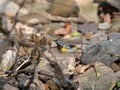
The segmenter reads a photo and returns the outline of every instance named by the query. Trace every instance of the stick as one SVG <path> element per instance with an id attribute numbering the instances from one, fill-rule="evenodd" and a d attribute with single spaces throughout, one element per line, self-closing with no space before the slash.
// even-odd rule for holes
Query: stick
<path id="1" fill-rule="evenodd" d="M 17 71 L 24 65 L 29 61 L 29 58 L 23 62 L 15 71 Z"/>

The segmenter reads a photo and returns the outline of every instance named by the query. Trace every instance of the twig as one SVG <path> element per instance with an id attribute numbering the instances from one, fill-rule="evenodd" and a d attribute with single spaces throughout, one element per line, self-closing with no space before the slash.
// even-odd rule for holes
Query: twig
<path id="1" fill-rule="evenodd" d="M 29 61 L 29 58 L 23 62 L 15 71 L 17 71 L 24 65 Z"/>

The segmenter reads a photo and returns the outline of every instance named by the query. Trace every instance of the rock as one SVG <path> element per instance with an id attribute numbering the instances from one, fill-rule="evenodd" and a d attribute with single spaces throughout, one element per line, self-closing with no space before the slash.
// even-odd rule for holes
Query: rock
<path id="1" fill-rule="evenodd" d="M 84 35 L 84 33 L 93 32 L 93 33 L 97 31 L 98 29 L 97 28 L 97 24 L 93 23 L 83 23 L 85 24 L 80 24 L 78 30 L 78 31 L 83 33 Z"/>
<path id="2" fill-rule="evenodd" d="M 47 74 L 45 75 L 39 75 L 40 78 L 45 81 L 51 78 L 49 76 L 52 76 L 54 75 L 54 70 L 50 65 L 50 63 L 46 60 L 48 59 L 42 59 L 39 64 L 38 69 L 40 73 Z M 46 75 L 50 75 L 48 76 Z"/>
<path id="3" fill-rule="evenodd" d="M 111 68 L 112 68 L 114 72 L 116 72 L 120 71 L 120 66 L 115 63 L 112 63 Z"/>
<path id="4" fill-rule="evenodd" d="M 11 1 L 7 4 L 7 5 L 4 12 L 7 16 L 12 17 L 14 17 L 18 11 L 20 7 L 20 6 L 15 3 Z M 24 15 L 28 14 L 28 12 L 25 8 L 21 8 L 19 14 L 20 15 Z"/>
<path id="5" fill-rule="evenodd" d="M 28 36 L 32 34 L 35 33 L 34 30 L 35 32 L 34 28 L 31 27 L 27 25 L 20 23 L 16 23 L 16 26 L 15 27 L 17 31 L 17 34 L 20 34 L 21 31 L 23 35 L 26 35 L 26 37 L 30 37 Z"/>
<path id="6" fill-rule="evenodd" d="M 116 16 L 118 17 L 113 18 L 111 22 L 112 22 L 112 26 L 108 31 L 108 33 L 115 32 L 120 32 L 120 16 Z"/>
<path id="7" fill-rule="evenodd" d="M 61 69 L 64 75 L 70 75 L 74 74 L 75 64 L 75 62 L 74 55 L 70 54 L 59 54 L 59 52 L 51 50 L 54 52 L 54 53 L 58 61 L 57 61 L 60 66 Z M 55 73 L 54 72 L 54 68 L 52 68 L 49 62 L 50 61 L 45 60 L 47 59 L 42 59 L 39 64 L 38 66 L 38 70 L 42 73 L 46 73 L 45 74 L 53 76 Z M 53 55 L 52 57 L 50 53 L 46 52 L 46 54 L 49 58 L 50 57 L 51 60 L 55 60 L 54 59 Z M 43 76 L 39 76 L 45 79 L 44 80 L 48 79 L 48 77 Z"/>
<path id="8" fill-rule="evenodd" d="M 79 8 L 76 4 L 74 0 L 64 0 L 66 1 L 62 0 L 54 0 L 54 1 L 51 5 L 49 9 L 47 10 L 48 12 L 49 13 L 53 15 L 61 16 L 66 17 L 75 16 L 73 15 L 78 16 Z"/>
<path id="9" fill-rule="evenodd" d="M 83 64 L 87 64 L 92 63 L 97 61 L 105 63 L 106 65 L 110 65 L 115 61 L 119 59 L 120 51 L 120 40 L 111 41 L 105 40 L 107 41 L 100 41 L 99 43 L 88 45 L 84 51 L 83 50 L 83 54 L 80 60 L 81 63 Z"/>
<path id="10" fill-rule="evenodd" d="M 40 21 L 38 20 L 40 19 L 34 18 L 27 21 L 28 26 L 29 25 L 35 25 L 39 24 Z"/>
<path id="11" fill-rule="evenodd" d="M 95 34 L 90 38 L 91 43 L 96 43 L 103 40 L 107 40 L 108 37 L 106 33 L 105 35 L 105 32 L 99 32 Z"/>
<path id="12" fill-rule="evenodd" d="M 84 74 L 80 74 L 78 75 L 74 78 L 73 79 L 74 82 L 77 82 L 77 80 L 83 89 L 84 90 L 93 90 L 91 89 L 96 90 L 109 90 L 113 84 L 114 83 L 116 83 L 116 78 L 114 74 L 114 73 L 110 67 L 106 66 L 102 63 L 98 62 L 94 63 L 96 71 L 92 68 L 86 71 Z M 96 77 L 96 74 L 99 73 L 99 76 Z"/>
<path id="13" fill-rule="evenodd" d="M 108 36 L 108 38 L 111 42 L 112 41 L 119 39 L 120 39 L 120 33 L 118 33 L 112 32 L 114 33 L 110 33 Z"/>
<path id="14" fill-rule="evenodd" d="M 67 17 L 69 18 L 58 16 L 53 16 L 49 14 L 47 14 L 47 16 L 50 21 L 57 22 L 69 22 L 67 21 L 78 23 L 83 23 L 88 22 L 84 19 L 86 18 L 80 17 L 82 16 L 76 17 Z"/>
<path id="15" fill-rule="evenodd" d="M 90 4 L 81 5 L 79 6 L 80 10 L 79 15 L 80 16 L 84 17 L 88 22 L 93 22 L 98 23 L 99 21 L 97 14 L 98 9 L 97 11 L 98 5 L 97 3 L 92 3 L 94 4 L 88 3 Z M 88 0 L 84 0 L 86 1 Z"/>
<path id="16" fill-rule="evenodd" d="M 3 13 L 6 7 L 10 0 L 1 0 L 0 3 L 0 13 Z"/>
<path id="17" fill-rule="evenodd" d="M 87 5 L 93 3 L 94 0 L 75 0 L 78 5 Z"/>
<path id="18" fill-rule="evenodd" d="M 13 86 L 9 84 L 5 84 L 3 88 L 5 89 L 3 90 L 20 90 L 16 87 L 13 87 Z"/>
<path id="19" fill-rule="evenodd" d="M 0 61 L 1 63 L 2 55 L 12 46 L 10 42 L 4 38 L 1 38 L 0 41 Z"/>
<path id="20" fill-rule="evenodd" d="M 39 13 L 29 13 L 31 14 L 19 16 L 17 19 L 20 21 L 18 22 L 27 23 L 25 24 L 30 24 L 30 20 L 35 19 L 37 19 L 37 23 L 46 24 L 48 23 L 47 17 L 46 17 L 43 15 Z M 34 23 L 35 23 L 35 22 L 34 21 Z"/>
<path id="21" fill-rule="evenodd" d="M 15 60 L 17 52 L 13 50 L 9 50 L 5 52 L 2 56 L 2 60 L 0 64 L 0 68 L 1 68 L 3 72 L 4 70 L 4 72 L 8 70 L 12 67 L 15 62 Z"/>
<path id="22" fill-rule="evenodd" d="M 112 25 L 109 23 L 105 22 L 103 23 L 99 23 L 98 25 L 98 29 L 104 30 L 109 29 L 110 29 Z"/>
<path id="23" fill-rule="evenodd" d="M 119 71 L 115 73 L 115 75 L 117 79 L 118 82 L 120 79 L 120 71 Z"/>
<path id="24" fill-rule="evenodd" d="M 106 0 L 109 4 L 119 9 L 120 11 L 120 0 Z"/>
<path id="25" fill-rule="evenodd" d="M 48 0 L 34 0 L 34 3 L 33 0 L 25 0 L 27 1 L 24 6 L 28 11 L 28 12 L 33 13 L 41 13 L 39 14 L 45 13 L 47 9 L 48 9 L 50 5 L 47 1 Z M 23 0 L 18 0 L 21 1 Z M 32 2 L 31 3 L 31 1 L 32 1 Z M 28 2 L 28 3 L 27 4 L 27 2 Z M 32 7 L 33 6 L 35 7 Z"/>
<path id="26" fill-rule="evenodd" d="M 9 18 L 3 16 L 1 17 L 2 19 L 0 29 L 5 33 L 7 33 L 11 31 L 13 24 Z"/>
<path id="27" fill-rule="evenodd" d="M 8 83 L 8 80 L 2 77 L 0 77 L 0 89 L 3 90 L 4 86 L 4 85 Z"/>
<path id="28" fill-rule="evenodd" d="M 43 28 L 44 32 L 46 30 L 47 33 L 52 36 L 56 36 L 54 32 L 55 32 L 55 30 L 64 26 L 64 23 L 50 23 L 43 26 Z"/>

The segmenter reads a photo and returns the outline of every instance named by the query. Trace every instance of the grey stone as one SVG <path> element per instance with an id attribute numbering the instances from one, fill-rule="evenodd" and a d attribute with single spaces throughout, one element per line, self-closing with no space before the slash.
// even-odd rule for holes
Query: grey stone
<path id="1" fill-rule="evenodd" d="M 78 31 L 83 33 L 92 32 L 96 32 L 98 30 L 97 27 L 98 29 L 97 24 L 93 23 L 86 23 L 84 24 L 79 25 Z"/>
<path id="2" fill-rule="evenodd" d="M 108 3 L 117 8 L 120 10 L 120 0 L 106 0 Z"/>
<path id="3" fill-rule="evenodd" d="M 105 63 L 106 65 L 110 65 L 115 61 L 119 59 L 120 53 L 120 40 L 111 41 L 107 40 L 105 41 L 101 41 L 98 43 L 89 45 L 85 48 L 87 49 L 83 51 L 83 54 L 80 60 L 82 64 L 87 64 L 92 63 L 98 61 Z"/>
<path id="4" fill-rule="evenodd" d="M 120 39 L 120 33 L 111 33 L 108 35 L 108 39 L 111 41 L 115 41 L 114 40 Z"/>
<path id="5" fill-rule="evenodd" d="M 92 68 L 88 70 L 83 74 L 80 74 L 76 76 L 73 80 L 75 82 L 79 82 L 79 84 L 83 89 L 84 90 L 110 90 L 110 89 L 113 84 L 114 81 L 116 84 L 116 78 L 114 74 L 114 73 L 110 67 L 106 66 L 102 63 L 98 62 L 94 63 L 95 66 L 95 70 Z M 96 76 L 96 73 L 99 73 L 99 77 Z"/>
<path id="6" fill-rule="evenodd" d="M 0 68 L 1 68 L 3 72 L 4 70 L 4 72 L 8 70 L 12 67 L 15 62 L 16 54 L 18 52 L 11 50 L 7 50 L 2 56 L 2 60 L 0 64 Z"/>
<path id="7" fill-rule="evenodd" d="M 107 40 L 108 37 L 106 33 L 105 35 L 105 32 L 99 32 L 97 33 L 92 36 L 91 35 L 90 41 L 91 43 L 95 43 L 99 42 L 103 40 Z"/>

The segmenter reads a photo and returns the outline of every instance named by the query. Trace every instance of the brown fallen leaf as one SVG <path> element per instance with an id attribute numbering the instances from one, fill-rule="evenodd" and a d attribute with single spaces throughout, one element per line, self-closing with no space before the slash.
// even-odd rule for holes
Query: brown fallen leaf
<path id="1" fill-rule="evenodd" d="M 86 69 L 88 69 L 90 65 L 88 64 L 89 65 L 85 65 L 79 64 L 75 69 L 76 72 L 79 73 L 84 73 Z"/>
<path id="2" fill-rule="evenodd" d="M 67 35 L 71 33 L 71 23 L 70 22 L 66 22 L 65 25 L 65 27 L 57 29 L 55 32 L 55 34 L 60 35 Z"/>

